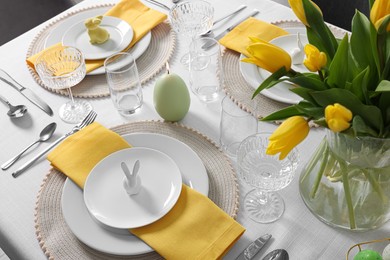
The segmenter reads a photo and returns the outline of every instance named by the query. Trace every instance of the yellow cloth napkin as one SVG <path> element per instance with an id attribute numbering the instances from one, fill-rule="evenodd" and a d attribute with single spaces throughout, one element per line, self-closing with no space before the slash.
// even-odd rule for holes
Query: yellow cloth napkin
<path id="1" fill-rule="evenodd" d="M 218 207 L 208 198 L 183 184 L 180 196 L 174 207 L 164 217 L 149 225 L 130 230 L 135 235 L 144 241 L 166 259 L 218 259 L 225 255 L 243 233 L 245 229 L 238 223 Z M 90 171 L 101 159 L 117 150 L 132 147 L 117 134 L 95 122 L 69 137 L 48 155 L 48 159 L 54 167 L 64 173 L 82 188 Z"/>
<path id="2" fill-rule="evenodd" d="M 167 17 L 166 15 L 155 10 L 151 9 L 143 4 L 138 0 L 122 0 L 112 8 L 103 15 L 107 16 L 111 16 L 119 18 L 125 21 L 131 25 L 133 29 L 134 35 L 130 45 L 122 51 L 126 51 L 132 47 L 136 43 L 152 29 L 165 20 Z M 86 64 L 87 72 L 91 71 L 102 66 L 104 62 L 104 58 L 100 60 L 86 60 Z M 36 59 L 46 50 L 44 50 L 26 59 L 28 63 L 33 69 Z M 62 44 L 58 43 L 47 48 L 56 48 Z"/>
<path id="3" fill-rule="evenodd" d="M 252 17 L 251 17 L 246 20 L 238 25 L 231 31 L 218 41 L 225 47 L 243 54 L 248 57 L 249 55 L 246 49 L 248 45 L 252 43 L 249 38 L 249 36 L 259 38 L 263 40 L 268 41 L 280 36 L 287 35 L 288 32 L 279 27 L 257 19 Z"/>

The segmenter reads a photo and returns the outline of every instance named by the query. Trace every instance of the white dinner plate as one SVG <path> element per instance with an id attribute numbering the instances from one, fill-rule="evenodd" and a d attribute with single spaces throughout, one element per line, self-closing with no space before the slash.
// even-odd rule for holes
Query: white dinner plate
<path id="1" fill-rule="evenodd" d="M 271 99 L 281 102 L 289 104 L 296 104 L 300 102 L 302 98 L 289 90 L 294 87 L 292 84 L 285 82 L 281 82 L 271 88 L 262 90 L 261 94 Z M 249 85 L 255 89 L 257 89 L 264 79 L 270 75 L 269 72 L 253 64 L 248 63 L 244 62 L 239 63 L 241 73 L 245 80 Z M 289 35 L 275 38 L 272 42 L 285 50 L 290 53 L 297 45 L 297 33 L 300 33 L 302 42 L 305 45 L 307 42 L 307 38 L 302 36 L 306 34 L 305 28 L 283 28 L 291 34 Z M 306 71 L 303 65 L 294 66 L 292 67 L 298 71 L 302 72 Z M 246 57 L 241 54 L 240 56 L 240 60 Z"/>
<path id="2" fill-rule="evenodd" d="M 106 8 L 93 9 L 84 11 L 68 17 L 52 30 L 47 37 L 44 44 L 44 48 L 48 47 L 62 41 L 62 37 L 69 27 L 73 25 L 78 22 L 83 21 L 88 18 L 98 16 L 96 15 L 101 15 L 108 11 L 111 7 L 104 7 Z M 135 59 L 139 58 L 147 49 L 151 41 L 151 32 L 149 32 L 141 39 L 131 48 L 127 52 L 131 53 Z M 86 74 L 88 75 L 99 75 L 105 73 L 104 67 L 102 66 Z"/>
<path id="3" fill-rule="evenodd" d="M 64 34 L 62 40 L 62 45 L 67 46 L 71 46 L 79 49 L 83 54 L 85 59 L 93 60 L 106 58 L 125 49 L 130 43 L 133 37 L 133 30 L 131 26 L 126 22 L 121 19 L 114 17 L 104 16 L 100 25 L 98 26 L 107 30 L 110 35 L 108 40 L 101 44 L 91 44 L 90 39 L 87 28 L 85 26 L 84 21 L 79 22 L 70 27 Z"/>
<path id="4" fill-rule="evenodd" d="M 91 215 L 95 217 L 100 222 L 110 227 L 121 229 L 128 229 L 141 227 L 152 223 L 163 217 L 176 203 L 180 195 L 182 184 L 182 180 L 179 168 L 173 160 L 164 153 L 150 148 L 140 147 L 133 147 L 115 152 L 102 159 L 91 171 L 86 180 L 84 187 L 84 201 Z M 129 195 L 124 187 L 125 175 L 121 167 L 122 161 L 131 169 L 138 159 L 140 163 L 138 174 L 141 184 L 141 189 L 137 194 Z"/>
<path id="5" fill-rule="evenodd" d="M 61 203 L 64 218 L 70 229 L 77 238 L 89 247 L 105 253 L 117 255 L 135 255 L 147 253 L 153 251 L 148 245 L 138 238 L 130 234 L 127 230 L 111 228 L 102 224 L 93 218 L 89 213 L 85 205 L 83 198 L 83 192 L 74 182 L 67 178 L 64 184 Z M 146 147 L 155 149 L 163 152 L 169 156 L 175 161 L 179 168 L 182 176 L 182 182 L 206 196 L 208 195 L 209 183 L 206 170 L 200 158 L 190 147 L 176 139 L 164 135 L 148 133 L 134 133 L 122 136 L 126 141 L 135 147 Z"/>

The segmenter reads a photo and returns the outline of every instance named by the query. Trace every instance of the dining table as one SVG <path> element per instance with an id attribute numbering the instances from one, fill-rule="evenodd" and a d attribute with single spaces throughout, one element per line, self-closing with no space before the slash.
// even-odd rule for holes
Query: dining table
<path id="1" fill-rule="evenodd" d="M 11 173 L 59 137 L 67 133 L 74 125 L 63 122 L 59 117 L 58 108 L 70 98 L 66 95 L 61 95 L 42 87 L 32 74 L 26 63 L 26 56 L 30 55 L 32 44 L 44 36 L 41 32 L 70 14 L 91 6 L 116 4 L 117 0 L 85 0 L 60 14 L 19 36 L 0 47 L 0 67 L 14 78 L 23 86 L 31 90 L 48 104 L 53 110 L 54 114 L 50 116 L 27 100 L 23 95 L 8 85 L 0 81 L 0 93 L 13 104 L 25 104 L 29 112 L 21 118 L 11 118 L 7 116 L 8 107 L 0 104 L 0 163 L 5 162 L 39 137 L 40 131 L 51 122 L 57 122 L 57 128 L 52 138 L 48 141 L 37 145 L 27 153 L 9 169 L 0 171 L 0 247 L 11 260 L 52 259 L 37 231 L 37 210 L 40 192 L 44 181 L 51 168 L 50 163 L 44 156 L 17 178 L 12 177 Z M 242 206 L 244 195 L 254 188 L 244 182 L 237 173 L 236 158 L 226 157 L 233 167 L 238 193 L 236 205 L 238 211 L 231 215 L 247 230 L 223 258 L 234 259 L 255 239 L 267 233 L 272 235 L 271 239 L 254 259 L 261 259 L 270 251 L 280 248 L 286 249 L 291 259 L 345 259 L 349 248 L 358 243 L 390 237 L 390 222 L 372 231 L 359 232 L 334 228 L 324 223 L 311 213 L 301 198 L 299 190 L 299 175 L 325 135 L 325 129 L 313 126 L 307 138 L 297 146 L 300 154 L 299 166 L 291 183 L 279 192 L 285 201 L 285 211 L 281 218 L 274 222 L 266 224 L 256 223 L 248 217 Z M 164 122 L 155 109 L 153 101 L 153 94 L 156 81 L 165 74 L 165 65 L 157 69 L 142 83 L 143 93 L 143 105 L 136 113 L 125 117 L 120 115 L 107 95 L 92 97 L 85 97 L 91 104 L 97 115 L 96 121 L 108 128 L 120 127 L 145 122 L 179 126 L 197 133 L 219 149 L 221 102 L 223 97 L 230 94 L 226 89 L 221 92 L 217 101 L 205 103 L 198 99 L 196 95 L 190 91 L 190 108 L 185 117 L 177 123 Z M 214 7 L 215 12 L 214 17 L 218 18 L 244 4 L 248 7 L 236 15 L 221 22 L 214 26 L 215 35 L 222 31 L 254 9 L 260 10 L 255 18 L 271 23 L 297 21 L 297 18 L 290 8 L 269 0 L 208 0 Z M 188 51 L 189 41 L 185 36 L 168 31 L 175 36 L 168 57 L 170 71 L 180 76 L 189 87 L 189 71 L 180 62 L 181 56 Z M 258 132 L 272 132 L 278 127 L 277 123 L 258 121 Z M 144 4 L 163 13 L 168 14 L 168 10 L 149 1 L 141 0 Z M 170 7 L 174 6 L 170 0 L 156 0 Z M 69 259 L 65 255 L 57 259 Z M 107 82 L 99 82 L 104 86 Z"/>

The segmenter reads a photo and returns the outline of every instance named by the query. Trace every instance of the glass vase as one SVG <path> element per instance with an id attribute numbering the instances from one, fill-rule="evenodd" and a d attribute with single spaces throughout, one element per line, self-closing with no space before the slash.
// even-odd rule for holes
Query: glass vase
<path id="1" fill-rule="evenodd" d="M 355 137 L 341 133 L 335 133 L 327 129 L 326 135 L 301 174 L 299 182 L 300 193 L 303 200 L 312 213 L 322 221 L 331 226 L 356 231 L 365 231 L 377 228 L 381 226 L 390 219 L 390 139 L 385 139 L 369 137 Z"/>

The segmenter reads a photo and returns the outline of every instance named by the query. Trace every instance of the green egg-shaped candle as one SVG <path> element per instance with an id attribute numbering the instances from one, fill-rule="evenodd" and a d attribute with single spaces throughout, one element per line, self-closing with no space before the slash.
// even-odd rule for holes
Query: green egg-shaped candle
<path id="1" fill-rule="evenodd" d="M 381 255 L 377 252 L 373 250 L 369 250 L 369 249 L 367 250 L 363 250 L 358 253 L 354 256 L 353 260 L 382 260 L 382 259 Z"/>
<path id="2" fill-rule="evenodd" d="M 155 108 L 157 112 L 161 117 L 167 121 L 173 121 L 171 122 L 179 121 L 184 118 L 188 111 L 190 106 L 190 95 L 187 87 L 183 79 L 179 76 L 173 73 L 170 73 L 167 64 L 167 73 L 157 80 L 156 84 L 154 88 L 154 92 L 153 99 Z"/>

